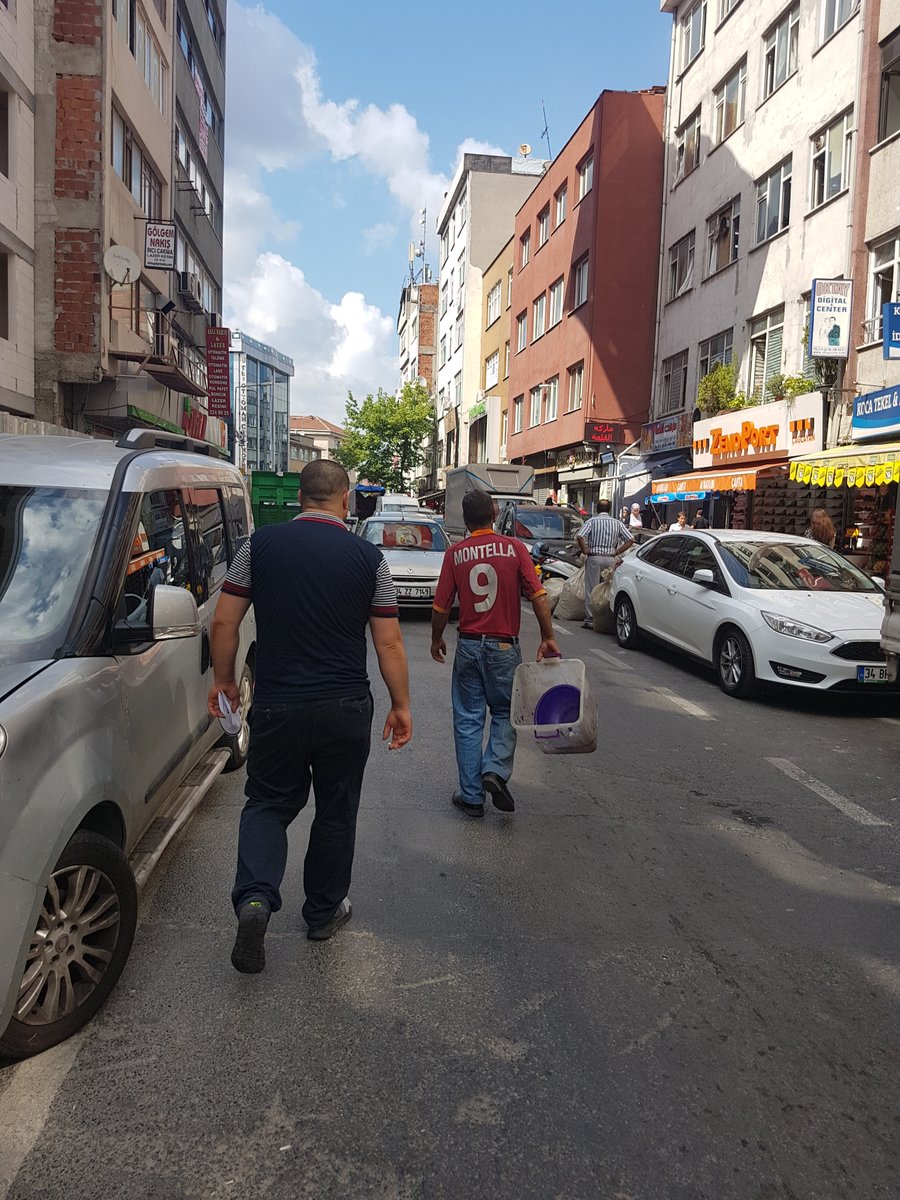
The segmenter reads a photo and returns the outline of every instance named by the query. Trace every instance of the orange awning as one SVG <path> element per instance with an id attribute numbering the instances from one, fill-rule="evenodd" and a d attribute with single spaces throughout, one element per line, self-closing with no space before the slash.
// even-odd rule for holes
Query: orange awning
<path id="1" fill-rule="evenodd" d="M 652 482 L 652 494 L 656 495 L 699 492 L 751 490 L 755 490 L 757 473 L 755 469 L 743 470 L 699 471 L 665 479 L 657 479 Z"/>

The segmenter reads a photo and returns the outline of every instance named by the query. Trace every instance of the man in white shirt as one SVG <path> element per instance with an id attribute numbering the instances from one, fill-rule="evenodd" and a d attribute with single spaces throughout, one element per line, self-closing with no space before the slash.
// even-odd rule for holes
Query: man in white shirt
<path id="1" fill-rule="evenodd" d="M 611 514 L 611 502 L 603 498 L 598 504 L 598 513 L 587 520 L 577 535 L 578 546 L 584 556 L 585 608 L 584 628 L 593 629 L 593 619 L 590 602 L 591 592 L 600 580 L 601 573 L 614 562 L 616 557 L 634 545 L 634 540 L 628 528 Z"/>

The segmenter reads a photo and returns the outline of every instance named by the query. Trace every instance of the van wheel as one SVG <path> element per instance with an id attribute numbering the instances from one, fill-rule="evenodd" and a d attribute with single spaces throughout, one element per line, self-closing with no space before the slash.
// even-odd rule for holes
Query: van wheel
<path id="1" fill-rule="evenodd" d="M 239 683 L 239 688 L 241 719 L 241 730 L 235 735 L 225 735 L 224 743 L 229 753 L 229 758 L 223 769 L 224 772 L 231 772 L 239 769 L 246 763 L 249 747 L 249 714 L 253 696 L 253 672 L 249 663 L 245 663 Z"/>
<path id="2" fill-rule="evenodd" d="M 716 647 L 715 660 L 720 687 L 727 695 L 737 698 L 747 698 L 753 694 L 757 686 L 752 651 L 747 638 L 739 629 L 729 628 L 720 635 Z"/>
<path id="3" fill-rule="evenodd" d="M 94 1016 L 115 986 L 129 954 L 137 922 L 137 894 L 134 878 L 124 855 L 111 841 L 93 832 L 79 831 L 69 840 L 48 881 L 46 895 L 33 932 L 13 1016 L 0 1041 L 0 1055 L 17 1060 L 45 1050 L 71 1036 Z"/>

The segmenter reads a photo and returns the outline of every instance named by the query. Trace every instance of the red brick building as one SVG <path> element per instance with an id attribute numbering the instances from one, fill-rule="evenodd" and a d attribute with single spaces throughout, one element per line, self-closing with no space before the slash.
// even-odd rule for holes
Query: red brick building
<path id="1" fill-rule="evenodd" d="M 587 507 L 602 494 L 611 494 L 614 467 L 598 444 L 585 448 L 585 422 L 608 423 L 607 438 L 619 451 L 639 438 L 650 404 L 662 202 L 664 88 L 637 92 L 604 92 L 517 214 L 514 242 L 515 261 L 511 309 L 508 454 L 510 462 L 528 462 L 538 471 L 539 496 L 558 489 Z"/>

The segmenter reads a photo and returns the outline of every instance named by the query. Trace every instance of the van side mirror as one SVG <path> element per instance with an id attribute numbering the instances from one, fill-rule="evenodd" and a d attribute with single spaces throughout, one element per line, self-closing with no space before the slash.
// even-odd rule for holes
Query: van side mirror
<path id="1" fill-rule="evenodd" d="M 714 573 L 711 569 L 705 568 L 701 568 L 694 571 L 692 577 L 692 581 L 700 585 L 713 588 L 717 586 Z"/>
<path id="2" fill-rule="evenodd" d="M 157 641 L 182 639 L 200 635 L 200 618 L 197 604 L 193 595 L 184 588 L 159 583 L 153 590 L 150 601 L 150 625 L 152 640 Z"/>

